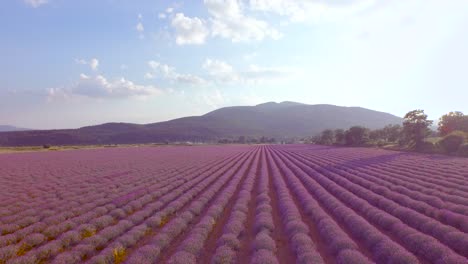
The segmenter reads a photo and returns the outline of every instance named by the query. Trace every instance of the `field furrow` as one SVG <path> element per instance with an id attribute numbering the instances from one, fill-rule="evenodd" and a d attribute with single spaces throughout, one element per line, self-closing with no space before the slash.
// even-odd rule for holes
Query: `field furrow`
<path id="1" fill-rule="evenodd" d="M 182 146 L 119 148 L 33 153 L 0 154 L 0 183 L 4 191 L 0 192 L 0 264 L 41 263 L 136 264 L 157 263 L 186 264 L 273 263 L 405 263 L 468 264 L 468 159 L 405 153 L 374 149 L 303 145 L 231 145 L 227 146 Z"/>

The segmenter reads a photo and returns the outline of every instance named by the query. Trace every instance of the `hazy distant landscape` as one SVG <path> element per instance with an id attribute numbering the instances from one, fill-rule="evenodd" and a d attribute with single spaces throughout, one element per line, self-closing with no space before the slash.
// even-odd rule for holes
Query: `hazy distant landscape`
<path id="1" fill-rule="evenodd" d="M 286 102 L 278 103 L 270 102 L 254 106 L 242 106 L 221 108 L 201 116 L 186 117 L 164 122 L 142 125 L 123 123 L 110 123 L 71 130 L 48 130 L 0 133 L 0 145 L 7 146 L 30 146 L 45 145 L 116 144 L 156 143 L 183 141 L 214 143 L 221 139 L 236 139 L 241 136 L 249 138 L 258 138 L 262 137 L 275 138 L 276 141 L 298 139 L 317 134 L 325 129 L 348 128 L 354 125 L 361 125 L 371 129 L 380 128 L 390 124 L 401 124 L 403 119 L 390 114 L 358 107 L 342 107 L 330 105 L 310 105 L 292 102 Z"/>
<path id="2" fill-rule="evenodd" d="M 20 128 L 18 127 L 6 125 L 0 125 L 0 132 L 4 132 L 19 131 L 32 130 L 30 129 Z"/>

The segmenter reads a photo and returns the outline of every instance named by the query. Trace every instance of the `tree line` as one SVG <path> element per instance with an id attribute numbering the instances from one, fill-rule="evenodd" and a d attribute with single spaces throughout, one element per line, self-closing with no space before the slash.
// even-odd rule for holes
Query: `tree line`
<path id="1" fill-rule="evenodd" d="M 388 125 L 383 128 L 373 130 L 360 126 L 353 126 L 346 130 L 342 129 L 326 129 L 311 139 L 312 143 L 326 145 L 351 146 L 393 146 L 393 148 L 429 153 L 439 153 L 456 154 L 464 156 L 468 156 L 468 115 L 465 115 L 461 112 L 450 112 L 444 115 L 439 119 L 437 132 L 430 129 L 434 121 L 429 120 L 423 110 L 418 109 L 408 112 L 404 117 L 402 125 Z M 429 136 L 432 140 L 428 140 Z"/>
<path id="2" fill-rule="evenodd" d="M 218 140 L 218 144 L 266 144 L 270 144 L 277 143 L 277 141 L 274 137 L 270 138 L 265 136 L 258 137 L 254 137 L 238 136 L 240 137 L 234 139 L 230 138 L 225 138 Z"/>

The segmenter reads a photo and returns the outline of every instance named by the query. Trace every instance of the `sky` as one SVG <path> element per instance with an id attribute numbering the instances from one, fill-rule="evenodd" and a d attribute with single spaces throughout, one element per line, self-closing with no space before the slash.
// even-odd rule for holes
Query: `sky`
<path id="1" fill-rule="evenodd" d="M 253 105 L 270 101 L 293 101 L 311 104 L 331 104 L 345 106 L 358 106 L 402 116 L 410 110 L 423 109 L 433 120 L 450 111 L 468 112 L 468 1 L 464 0 L 345 0 L 206 0 L 202 1 L 106 0 L 8 0 L 3 2 L 0 11 L 0 94 L 0 124 L 39 129 L 73 128 L 109 122 L 151 123 L 185 116 L 200 115 L 224 106 Z"/>

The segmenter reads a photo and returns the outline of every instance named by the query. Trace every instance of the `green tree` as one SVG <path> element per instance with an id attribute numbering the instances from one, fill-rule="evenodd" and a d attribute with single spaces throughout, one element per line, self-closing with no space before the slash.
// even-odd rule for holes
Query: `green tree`
<path id="1" fill-rule="evenodd" d="M 316 135 L 311 137 L 311 142 L 314 144 L 320 144 L 320 135 Z"/>
<path id="2" fill-rule="evenodd" d="M 345 130 L 341 129 L 335 129 L 334 132 L 335 144 L 342 145 L 346 144 L 345 143 Z"/>
<path id="3" fill-rule="evenodd" d="M 360 126 L 353 126 L 345 132 L 345 141 L 346 145 L 355 146 L 357 146 L 365 144 L 368 140 L 368 129 Z"/>
<path id="4" fill-rule="evenodd" d="M 447 153 L 453 153 L 458 151 L 460 147 L 464 142 L 466 135 L 464 132 L 460 131 L 454 131 L 449 134 L 443 137 L 438 143 Z"/>
<path id="5" fill-rule="evenodd" d="M 383 141 L 387 141 L 386 136 L 384 130 L 385 129 L 377 129 L 369 132 L 369 139 L 373 141 L 379 141 L 379 140 Z"/>
<path id="6" fill-rule="evenodd" d="M 417 149 L 423 146 L 424 140 L 430 132 L 429 127 L 432 125 L 433 121 L 427 119 L 426 113 L 425 115 L 424 110 L 417 109 L 419 110 L 414 110 L 407 113 L 404 117 L 403 127 L 403 131 L 406 140 L 409 144 L 410 148 Z"/>
<path id="7" fill-rule="evenodd" d="M 401 125 L 388 125 L 383 128 L 383 133 L 386 141 L 389 142 L 396 142 L 400 139 L 402 131 L 402 129 Z"/>
<path id="8" fill-rule="evenodd" d="M 438 130 L 441 136 L 445 136 L 456 130 L 467 132 L 468 132 L 468 116 L 463 114 L 462 112 L 456 111 L 454 112 L 448 112 L 450 113 L 444 115 L 439 119 L 438 126 Z"/>
<path id="9" fill-rule="evenodd" d="M 334 140 L 334 134 L 333 130 L 327 129 L 323 131 L 322 131 L 320 139 L 320 144 L 329 145 L 333 144 Z"/>

